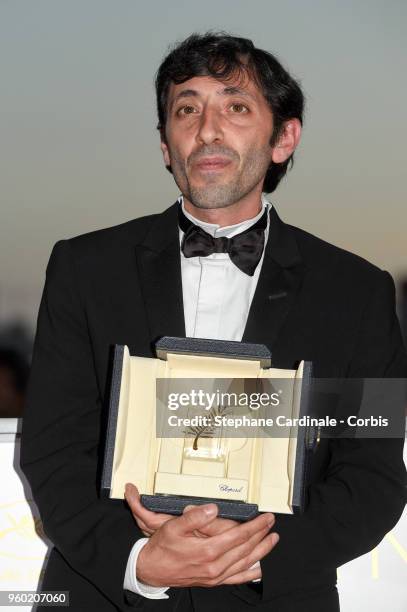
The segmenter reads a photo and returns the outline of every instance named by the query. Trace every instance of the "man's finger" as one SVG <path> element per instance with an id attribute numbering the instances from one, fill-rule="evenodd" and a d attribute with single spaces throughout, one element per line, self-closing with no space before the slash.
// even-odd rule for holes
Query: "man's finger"
<path id="1" fill-rule="evenodd" d="M 261 568 L 257 568 L 253 569 L 249 569 L 238 573 L 223 580 L 218 585 L 231 585 L 247 583 L 251 582 L 254 580 L 258 580 L 262 578 L 262 573 Z"/>
<path id="2" fill-rule="evenodd" d="M 275 547 L 279 540 L 278 534 L 274 532 L 261 539 L 248 554 L 244 554 L 243 551 L 244 545 L 232 550 L 225 554 L 223 558 L 220 562 L 225 568 L 222 575 L 220 577 L 222 585 L 223 581 L 248 569 L 255 569 L 254 565 L 266 556 Z"/>
<path id="3" fill-rule="evenodd" d="M 137 487 L 132 483 L 126 483 L 125 488 L 125 496 L 128 502 L 134 503 L 138 501 L 139 501 L 140 497 Z"/>
<path id="4" fill-rule="evenodd" d="M 148 535 L 152 535 L 155 531 L 155 530 L 150 529 L 144 522 L 139 519 L 136 519 L 137 524 L 139 528 L 144 532 L 142 533 L 148 533 Z"/>
<path id="5" fill-rule="evenodd" d="M 216 520 L 202 528 L 201 531 L 204 535 L 209 537 L 212 536 L 217 535 L 237 526 L 241 523 L 230 519 L 218 518 Z"/>
<path id="6" fill-rule="evenodd" d="M 205 533 L 204 532 L 204 528 L 201 528 L 201 531 L 196 530 L 196 529 L 192 532 L 194 536 L 195 536 L 198 538 L 203 538 L 207 537 Z M 183 514 L 191 510 L 196 506 L 190 504 L 190 505 L 185 506 L 183 510 Z"/>
<path id="7" fill-rule="evenodd" d="M 173 533 L 177 535 L 185 535 L 194 531 L 195 530 L 200 530 L 200 528 L 212 522 L 216 518 L 218 511 L 217 505 L 212 503 L 193 507 L 180 516 L 173 520 L 172 523 Z"/>
<path id="8" fill-rule="evenodd" d="M 210 537 L 218 534 L 239 524 L 239 522 L 229 519 L 220 518 L 216 518 L 216 520 L 200 528 L 200 530 L 194 530 L 194 535 L 201 538 Z M 190 504 L 184 507 L 183 513 L 187 512 L 196 506 Z"/>
<path id="9" fill-rule="evenodd" d="M 273 513 L 264 513 L 253 519 L 244 523 L 242 523 L 230 529 L 212 537 L 210 545 L 214 556 L 218 557 L 226 552 L 235 548 L 242 544 L 246 543 L 254 536 L 260 532 L 266 532 L 274 526 L 275 519 Z"/>
<path id="10" fill-rule="evenodd" d="M 148 528 L 155 530 L 159 528 L 163 523 L 173 518 L 173 516 L 165 513 L 156 513 L 147 509 L 141 504 L 140 497 L 137 487 L 131 483 L 127 483 L 125 487 L 125 498 L 132 512 L 136 519 L 141 519 Z"/>

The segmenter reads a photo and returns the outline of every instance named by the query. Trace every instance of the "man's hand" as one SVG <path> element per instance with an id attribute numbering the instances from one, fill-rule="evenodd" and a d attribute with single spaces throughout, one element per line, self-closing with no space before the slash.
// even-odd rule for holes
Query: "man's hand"
<path id="1" fill-rule="evenodd" d="M 137 487 L 131 483 L 127 483 L 125 490 L 125 498 L 139 527 L 145 536 L 149 537 L 167 521 L 175 517 L 169 514 L 152 512 L 147 509 L 141 504 L 140 497 Z M 240 524 L 238 522 L 230 519 L 217 518 L 211 522 L 202 526 L 200 530 L 196 530 L 195 535 L 199 537 L 206 537 L 216 535 Z M 184 511 L 185 512 L 190 510 L 193 506 L 187 506 Z"/>
<path id="2" fill-rule="evenodd" d="M 226 584 L 239 584 L 249 582 L 261 577 L 261 568 L 249 569 L 258 561 L 270 552 L 278 541 L 278 534 L 269 532 L 274 523 L 274 516 L 268 513 L 263 514 L 250 521 L 232 527 L 222 533 L 204 538 L 195 535 L 196 530 L 200 532 L 216 519 L 217 507 L 214 503 L 194 507 L 179 517 L 169 519 L 154 533 L 140 552 L 137 563 L 137 579 L 152 586 L 172 586 L 176 587 L 197 586 L 211 587 Z"/>

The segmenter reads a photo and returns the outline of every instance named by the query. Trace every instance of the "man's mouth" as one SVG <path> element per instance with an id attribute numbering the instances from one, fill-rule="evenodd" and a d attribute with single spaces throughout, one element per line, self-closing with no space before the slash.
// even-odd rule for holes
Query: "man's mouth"
<path id="1" fill-rule="evenodd" d="M 217 157 L 208 157 L 202 158 L 194 164 L 196 168 L 200 171 L 206 172 L 208 171 L 210 172 L 223 170 L 223 169 L 232 162 L 229 158 Z"/>

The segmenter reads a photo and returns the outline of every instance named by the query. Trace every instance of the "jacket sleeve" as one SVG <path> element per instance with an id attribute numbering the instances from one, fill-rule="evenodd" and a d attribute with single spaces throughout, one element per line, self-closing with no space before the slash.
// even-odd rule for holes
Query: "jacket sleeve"
<path id="1" fill-rule="evenodd" d="M 21 466 L 28 479 L 43 522 L 45 532 L 71 567 L 90 582 L 120 609 L 127 609 L 123 583 L 128 556 L 135 541 L 143 536 L 123 501 L 99 498 L 97 488 L 97 467 L 102 401 L 96 379 L 91 345 L 87 327 L 86 314 L 76 283 L 69 240 L 55 244 L 48 266 L 45 286 L 40 307 L 28 394 L 23 421 L 21 453 Z M 133 604 L 140 604 L 141 596 L 133 594 L 128 596 Z"/>
<path id="2" fill-rule="evenodd" d="M 250 593 L 247 586 L 238 589 L 242 597 L 249 600 L 261 598 L 265 601 L 298 589 L 335 583 L 337 567 L 372 550 L 393 527 L 401 516 L 406 502 L 406 473 L 403 461 L 403 439 L 332 439 L 321 442 L 329 445 L 330 460 L 326 472 L 320 481 L 310 486 L 307 510 L 302 516 L 277 515 L 275 530 L 280 534 L 280 541 L 274 550 L 261 561 L 263 583 L 257 594 Z M 393 280 L 387 272 L 378 272 L 379 277 L 372 292 L 368 297 L 355 339 L 353 355 L 347 372 L 350 378 L 374 377 L 407 378 L 407 359 L 395 310 L 395 293 Z"/>

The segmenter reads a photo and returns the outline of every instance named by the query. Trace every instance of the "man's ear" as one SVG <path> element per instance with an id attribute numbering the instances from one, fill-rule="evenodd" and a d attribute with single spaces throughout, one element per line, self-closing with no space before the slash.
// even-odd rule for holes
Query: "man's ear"
<path id="1" fill-rule="evenodd" d="M 275 163 L 283 163 L 290 157 L 295 150 L 300 140 L 301 134 L 301 122 L 296 118 L 285 121 L 281 129 L 277 142 L 272 148 L 272 161 Z"/>
<path id="2" fill-rule="evenodd" d="M 167 168 L 171 166 L 169 151 L 166 142 L 164 130 L 163 128 L 160 128 L 160 147 L 162 152 L 165 165 Z"/>

